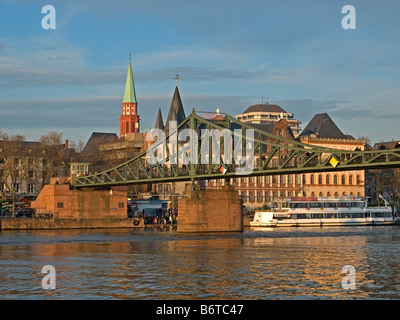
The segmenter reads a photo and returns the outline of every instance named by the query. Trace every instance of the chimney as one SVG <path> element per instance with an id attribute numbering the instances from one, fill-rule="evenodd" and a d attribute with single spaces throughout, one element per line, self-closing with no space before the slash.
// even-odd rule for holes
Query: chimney
<path id="1" fill-rule="evenodd" d="M 68 149 L 68 140 L 65 140 L 65 149 Z"/>

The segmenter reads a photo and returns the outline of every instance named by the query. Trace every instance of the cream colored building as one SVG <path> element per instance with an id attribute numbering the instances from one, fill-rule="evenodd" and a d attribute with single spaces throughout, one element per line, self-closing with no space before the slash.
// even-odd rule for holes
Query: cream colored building
<path id="1" fill-rule="evenodd" d="M 300 121 L 294 118 L 293 113 L 288 113 L 278 105 L 266 103 L 264 104 L 257 104 L 253 105 L 248 108 L 241 114 L 235 115 L 236 119 L 241 121 L 245 123 L 262 124 L 269 124 L 274 123 L 282 119 L 287 120 L 290 128 L 295 138 L 299 136 L 300 132 Z"/>
<path id="2" fill-rule="evenodd" d="M 303 189 L 302 191 L 304 196 L 319 197 L 358 196 L 365 196 L 365 170 L 355 170 L 350 171 L 315 173 L 303 174 Z M 360 150 L 364 150 L 365 140 L 358 140 L 349 135 L 343 134 L 326 112 L 314 116 L 298 138 L 299 142 L 324 147 L 351 151 Z"/>

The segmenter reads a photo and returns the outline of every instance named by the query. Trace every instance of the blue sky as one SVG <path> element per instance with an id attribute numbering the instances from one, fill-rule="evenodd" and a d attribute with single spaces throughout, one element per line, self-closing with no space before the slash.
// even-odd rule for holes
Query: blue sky
<path id="1" fill-rule="evenodd" d="M 86 142 L 92 132 L 119 132 L 119 119 L 128 63 L 129 52 L 132 56 L 134 78 L 142 131 L 154 126 L 157 109 L 161 107 L 165 120 L 175 87 L 174 74 L 180 74 L 179 87 L 186 114 L 193 110 L 214 111 L 218 108 L 231 115 L 241 113 L 249 106 L 266 99 L 271 103 L 277 103 L 301 121 L 303 129 L 316 113 L 327 112 L 342 131 L 355 137 L 366 136 L 373 142 L 400 139 L 399 121 L 400 75 L 400 2 L 393 0 L 378 1 L 294 0 L 269 1 L 203 0 L 142 0 L 64 1 L 0 0 L 0 129 L 11 134 L 25 134 L 27 140 L 35 140 L 50 131 L 62 132 L 65 140 Z M 352 4 L 356 10 L 356 30 L 344 30 L 341 25 L 343 5 Z M 44 15 L 40 12 L 47 3 L 56 8 L 56 30 L 44 30 L 40 24 Z"/>

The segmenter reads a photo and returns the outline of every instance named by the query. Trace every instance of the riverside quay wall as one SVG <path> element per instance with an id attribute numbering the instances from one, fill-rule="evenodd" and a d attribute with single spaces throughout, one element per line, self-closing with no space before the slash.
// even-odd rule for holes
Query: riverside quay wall
<path id="1" fill-rule="evenodd" d="M 27 219 L 20 218 L 0 219 L 0 230 L 69 229 L 120 228 L 145 228 L 144 218 L 127 218 L 127 192 L 121 187 L 113 187 L 109 190 L 81 190 L 72 188 L 67 178 L 53 178 L 49 185 L 45 185 L 36 200 L 30 206 L 36 210 L 36 217 Z M 226 185 L 216 190 L 200 190 L 200 186 L 194 185 L 187 185 L 185 192 L 185 197 L 178 199 L 178 211 L 177 232 L 239 232 L 243 230 L 242 201 L 232 185 Z"/>
<path id="2" fill-rule="evenodd" d="M 50 184 L 45 185 L 37 198 L 30 206 L 36 210 L 36 216 L 52 215 L 52 219 L 38 219 L 34 218 L 24 219 L 20 218 L 16 219 L 1 219 L 0 224 L 0 230 L 46 229 L 97 228 L 123 228 L 144 227 L 143 219 L 135 219 L 127 218 L 127 192 L 122 188 L 113 188 L 109 190 L 82 190 L 72 189 L 70 184 L 67 178 L 52 178 Z"/>
<path id="3" fill-rule="evenodd" d="M 178 199 L 178 213 L 177 232 L 239 232 L 243 230 L 243 223 L 242 202 L 237 192 L 232 185 L 224 185 L 221 189 L 213 190 L 200 190 L 200 187 L 196 185 L 187 185 L 185 191 L 186 197 Z"/>

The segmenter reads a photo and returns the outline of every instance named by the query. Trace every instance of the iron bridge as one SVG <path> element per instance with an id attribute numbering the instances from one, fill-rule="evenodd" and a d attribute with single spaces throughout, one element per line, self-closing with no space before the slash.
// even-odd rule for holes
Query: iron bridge
<path id="1" fill-rule="evenodd" d="M 194 111 L 173 130 L 155 142 L 146 150 L 130 160 L 98 173 L 74 178 L 73 184 L 75 188 L 93 187 L 105 187 L 132 184 L 183 181 L 190 181 L 216 179 L 228 179 L 243 176 L 256 176 L 335 171 L 376 169 L 400 167 L 400 149 L 395 149 L 360 151 L 347 151 L 323 147 L 302 143 L 296 140 L 288 139 L 263 131 L 250 124 L 243 123 L 226 114 L 219 114 L 213 119 L 208 119 L 199 115 Z"/>

